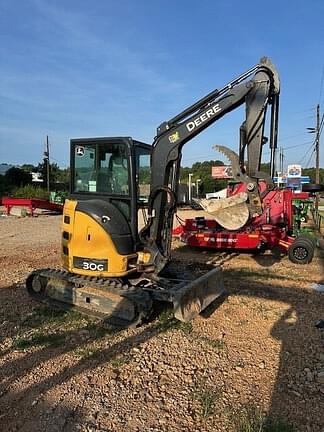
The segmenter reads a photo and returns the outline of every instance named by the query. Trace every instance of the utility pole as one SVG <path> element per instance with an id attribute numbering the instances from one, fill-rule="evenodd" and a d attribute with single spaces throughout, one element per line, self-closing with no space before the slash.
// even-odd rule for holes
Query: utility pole
<path id="1" fill-rule="evenodd" d="M 192 197 L 192 178 L 193 174 L 191 173 L 189 173 L 188 176 L 188 187 L 189 197 L 188 195 L 189 202 L 191 205 Z"/>
<path id="2" fill-rule="evenodd" d="M 317 107 L 317 111 L 316 134 L 315 149 L 316 155 L 316 181 L 315 179 L 316 184 L 319 184 L 320 180 L 319 173 L 319 159 L 320 151 L 319 153 L 320 141 L 320 106 L 318 103 Z M 318 193 L 317 195 L 317 200 L 318 198 Z"/>
<path id="3" fill-rule="evenodd" d="M 50 167 L 49 148 L 49 143 L 48 134 L 46 137 L 46 148 L 44 152 L 44 162 L 46 166 L 47 188 L 47 191 L 50 192 Z"/>
<path id="4" fill-rule="evenodd" d="M 199 198 L 199 184 L 201 181 L 201 179 L 197 179 L 196 182 L 196 198 Z"/>
<path id="5" fill-rule="evenodd" d="M 316 113 L 316 127 L 308 127 L 307 129 L 309 133 L 313 133 L 316 134 L 315 137 L 315 166 L 316 164 L 315 173 L 315 184 L 319 184 L 320 180 L 319 171 L 319 159 L 320 151 L 319 153 L 320 141 L 320 129 L 321 125 L 320 116 L 320 106 L 321 105 L 317 104 Z M 315 206 L 316 209 L 318 209 L 319 201 L 319 195 L 320 194 L 316 193 Z"/>
<path id="6" fill-rule="evenodd" d="M 284 148 L 280 147 L 279 158 L 279 168 L 282 175 L 283 175 L 283 171 L 284 159 L 284 154 L 283 149 Z"/>
<path id="7" fill-rule="evenodd" d="M 317 112 L 316 119 L 317 117 L 316 126 L 316 139 L 315 143 L 316 163 L 316 173 L 315 180 L 316 184 L 319 184 L 320 180 L 319 173 L 319 157 L 320 137 L 320 106 L 321 105 L 317 104 Z M 315 206 L 318 211 L 319 201 L 319 193 L 316 193 L 316 194 Z"/>

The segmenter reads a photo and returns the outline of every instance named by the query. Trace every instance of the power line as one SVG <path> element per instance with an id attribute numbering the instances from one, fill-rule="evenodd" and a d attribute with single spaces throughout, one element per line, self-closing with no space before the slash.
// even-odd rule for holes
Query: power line
<path id="1" fill-rule="evenodd" d="M 280 142 L 283 141 L 293 138 L 295 138 L 306 134 L 306 132 L 302 132 L 297 134 L 296 134 L 280 138 L 279 142 L 280 140 Z"/>
<path id="2" fill-rule="evenodd" d="M 298 163 L 299 164 L 301 165 L 304 160 L 308 155 L 309 153 L 315 145 L 315 141 L 313 141 L 311 145 L 307 150 Z M 313 150 L 314 152 L 314 149 Z"/>
<path id="3" fill-rule="evenodd" d="M 312 158 L 315 152 L 315 148 L 314 148 L 310 155 L 310 156 L 307 163 L 306 163 L 304 168 L 308 168 L 310 164 Z"/>
<path id="4" fill-rule="evenodd" d="M 283 147 L 284 150 L 286 150 L 294 148 L 303 146 L 314 142 L 312 141 L 308 141 L 295 145 L 287 147 Z"/>
<path id="5" fill-rule="evenodd" d="M 182 163 L 185 163 L 191 161 L 200 161 L 202 160 L 211 158 L 213 160 L 220 160 L 216 158 L 215 159 L 216 154 L 209 154 L 209 155 L 193 157 L 186 157 L 182 159 Z M 313 146 L 314 142 L 312 141 L 305 141 L 305 142 L 291 146 L 285 147 L 283 147 L 284 150 L 288 150 L 294 148 L 296 148 L 304 146 L 308 144 L 312 144 Z M 270 154 L 270 151 L 267 151 L 262 153 L 263 156 Z M 51 158 L 55 160 L 57 159 L 52 158 L 54 157 Z"/>
<path id="6" fill-rule="evenodd" d="M 323 129 L 324 121 L 324 115 L 323 113 L 319 127 L 319 136 L 320 136 Z"/>

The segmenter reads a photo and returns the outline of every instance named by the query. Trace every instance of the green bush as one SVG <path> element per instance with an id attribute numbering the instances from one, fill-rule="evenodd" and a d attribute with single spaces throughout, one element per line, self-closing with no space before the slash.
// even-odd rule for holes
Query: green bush
<path id="1" fill-rule="evenodd" d="M 13 193 L 11 194 L 13 197 L 20 198 L 32 198 L 45 199 L 49 199 L 49 192 L 39 187 L 31 185 L 26 185 L 26 186 L 15 189 Z"/>
<path id="2" fill-rule="evenodd" d="M 4 175 L 0 175 L 0 199 L 5 196 L 7 196 L 10 190 L 10 185 L 9 185 L 7 180 Z"/>

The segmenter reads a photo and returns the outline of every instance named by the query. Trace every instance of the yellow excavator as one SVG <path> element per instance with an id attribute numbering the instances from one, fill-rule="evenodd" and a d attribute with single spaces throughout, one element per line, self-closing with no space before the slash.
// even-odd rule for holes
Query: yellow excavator
<path id="1" fill-rule="evenodd" d="M 279 78 L 275 67 L 268 58 L 262 58 L 258 64 L 219 90 L 215 90 L 170 120 L 159 125 L 153 145 L 148 145 L 128 137 L 72 139 L 70 145 L 70 195 L 64 206 L 62 229 L 62 269 L 39 269 L 30 274 L 26 282 L 27 290 L 33 298 L 51 305 L 68 308 L 75 307 L 87 313 L 97 315 L 116 325 L 125 326 L 138 324 L 150 316 L 156 302 L 167 302 L 173 305 L 175 317 L 183 321 L 188 321 L 192 319 L 224 292 L 221 268 L 215 267 L 203 274 L 199 271 L 192 272 L 179 262 L 172 271 L 171 252 L 171 237 L 174 216 L 176 209 L 182 146 L 224 115 L 242 104 L 246 104 L 246 118 L 241 128 L 241 148 L 246 148 L 250 161 L 260 160 L 267 106 L 271 104 L 271 151 L 273 160 L 276 146 L 279 93 Z M 249 177 L 251 196 L 246 199 L 255 212 L 261 205 L 261 198 L 258 193 L 258 179 L 266 177 L 261 172 L 249 172 Z M 141 217 L 144 221 L 143 229 L 139 229 Z"/>

